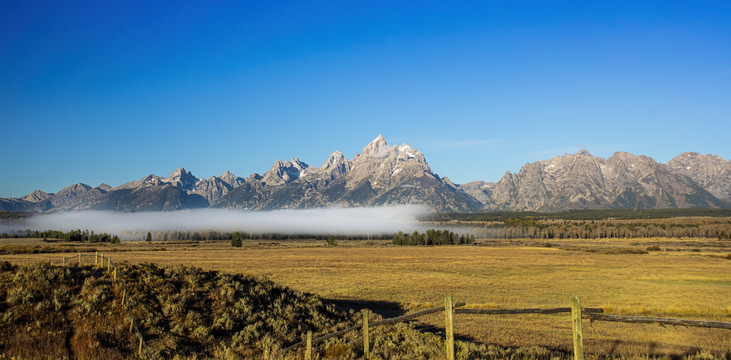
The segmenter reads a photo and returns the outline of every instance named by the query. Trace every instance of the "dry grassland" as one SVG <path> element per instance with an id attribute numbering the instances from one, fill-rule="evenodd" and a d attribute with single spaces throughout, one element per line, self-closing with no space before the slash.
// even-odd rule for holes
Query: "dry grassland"
<path id="1" fill-rule="evenodd" d="M 609 314 L 640 315 L 731 321 L 731 261 L 725 258 L 731 249 L 730 243 L 709 239 L 687 240 L 652 238 L 620 240 L 553 240 L 549 248 L 544 241 L 481 241 L 481 246 L 396 247 L 382 241 L 339 241 L 338 247 L 324 247 L 324 241 L 246 241 L 244 247 L 233 249 L 226 242 L 126 243 L 119 246 L 95 245 L 100 251 L 108 253 L 115 261 L 150 262 L 164 265 L 179 264 L 266 277 L 280 284 L 346 303 L 357 302 L 388 315 L 394 315 L 392 310 L 407 311 L 441 305 L 446 294 L 467 303 L 470 308 L 567 307 L 571 296 L 579 295 L 585 307 L 602 307 Z M 588 322 L 584 325 L 585 349 L 589 354 L 610 353 L 628 355 L 683 354 L 706 350 L 719 354 L 731 352 L 731 330 L 671 327 L 614 323 Z M 456 315 L 455 332 L 460 338 L 504 346 L 540 346 L 567 351 L 571 349 L 570 315 Z M 0 259 L 18 263 L 42 261 L 59 262 L 62 254 L 1 255 Z M 424 327 L 439 331 L 443 326 L 443 314 L 420 319 Z M 644 250 L 649 246 L 656 246 L 663 250 L 640 254 L 630 253 Z M 146 251 L 151 248 L 165 251 Z"/>

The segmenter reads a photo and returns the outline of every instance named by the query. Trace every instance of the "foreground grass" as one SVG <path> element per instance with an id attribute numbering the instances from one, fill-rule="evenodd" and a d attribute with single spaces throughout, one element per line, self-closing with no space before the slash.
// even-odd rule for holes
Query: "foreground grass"
<path id="1" fill-rule="evenodd" d="M 362 306 L 400 312 L 441 305 L 445 295 L 453 295 L 456 301 L 466 301 L 471 307 L 550 307 L 567 306 L 571 295 L 580 295 L 583 306 L 602 307 L 609 313 L 629 315 L 646 315 L 731 321 L 731 262 L 723 257 L 729 252 L 728 243 L 707 239 L 682 240 L 657 238 L 608 241 L 553 241 L 550 248 L 543 243 L 529 241 L 482 243 L 496 246 L 440 247 L 392 247 L 383 242 L 341 242 L 339 247 L 324 247 L 324 242 L 299 242 L 295 243 L 248 241 L 242 249 L 233 249 L 221 242 L 194 242 L 138 244 L 124 244 L 111 256 L 116 260 L 194 265 L 209 269 L 263 276 L 299 291 L 306 291 L 343 302 L 360 302 Z M 694 354 L 702 350 L 721 356 L 731 351 L 731 332 L 727 330 L 680 328 L 597 322 L 585 325 L 585 350 L 591 354 L 611 354 L 629 356 Z M 569 315 L 475 316 L 458 315 L 455 321 L 455 332 L 460 339 L 496 345 L 500 348 L 533 346 L 564 352 L 572 349 Z M 59 254 L 19 254 L 0 257 L 15 262 L 59 261 Z M 435 315 L 422 319 L 415 326 L 439 333 L 443 327 L 443 316 Z M 625 248 L 646 250 L 650 246 L 659 246 L 660 251 L 629 252 L 616 250 Z M 166 251 L 145 251 L 146 247 L 158 249 L 162 246 Z"/>
<path id="2" fill-rule="evenodd" d="M 121 264 L 119 276 L 127 283 L 133 314 L 153 356 L 159 359 L 303 359 L 302 348 L 288 352 L 281 348 L 300 340 L 305 332 L 328 333 L 353 324 L 363 315 L 338 311 L 317 297 L 277 286 L 267 280 L 179 266 L 163 268 L 148 264 L 130 265 Z M 60 267 L 41 263 L 25 266 L 14 266 L 7 262 L 0 262 L 0 279 L 0 358 L 111 359 L 138 358 L 136 351 L 137 339 L 127 327 L 130 320 L 120 301 L 120 286 L 102 269 L 89 265 Z M 420 331 L 411 324 L 400 323 L 371 329 L 372 344 L 371 359 L 441 359 L 445 356 L 442 335 Z M 536 347 L 511 349 L 459 341 L 456 345 L 456 358 L 463 359 L 570 359 L 570 354 Z M 315 345 L 315 358 L 354 359 L 363 357 L 362 342 L 359 331 Z M 713 353 L 697 353 L 690 358 L 714 359 Z"/>

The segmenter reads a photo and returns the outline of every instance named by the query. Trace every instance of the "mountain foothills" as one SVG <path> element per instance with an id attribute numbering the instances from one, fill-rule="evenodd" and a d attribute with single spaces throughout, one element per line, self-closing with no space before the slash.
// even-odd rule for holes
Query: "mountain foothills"
<path id="1" fill-rule="evenodd" d="M 79 183 L 55 193 L 47 193 L 37 190 L 21 198 L 0 199 L 0 210 L 48 212 L 74 210 L 159 211 L 210 207 L 252 210 L 293 209 L 340 206 L 347 207 L 404 204 L 424 204 L 435 211 L 460 212 L 488 210 L 537 211 L 557 211 L 574 209 L 723 208 L 731 206 L 731 163 L 717 156 L 686 152 L 664 165 L 648 157 L 619 152 L 606 159 L 595 157 L 585 150 L 526 165 L 516 174 L 507 172 L 497 184 L 477 181 L 459 185 L 432 172 L 422 153 L 405 144 L 389 146 L 381 135 L 350 160 L 337 150 L 319 167 L 310 166 L 296 158 L 289 161 L 278 161 L 263 176 L 255 173 L 246 178 L 239 177 L 227 171 L 219 177 L 199 179 L 181 167 L 166 178 L 152 175 L 114 187 L 104 184 L 94 187 Z"/>

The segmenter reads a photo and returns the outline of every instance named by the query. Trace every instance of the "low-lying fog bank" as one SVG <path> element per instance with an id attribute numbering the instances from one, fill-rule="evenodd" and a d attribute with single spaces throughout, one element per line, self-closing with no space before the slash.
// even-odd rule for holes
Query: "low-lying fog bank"
<path id="1" fill-rule="evenodd" d="M 424 229 L 417 219 L 426 213 L 426 209 L 419 206 L 405 205 L 368 208 L 338 208 L 264 211 L 243 211 L 219 209 L 203 209 L 166 212 L 144 212 L 126 213 L 103 211 L 68 212 L 36 215 L 10 223 L 0 224 L 0 232 L 6 232 L 32 230 L 55 230 L 68 231 L 77 229 L 116 234 L 127 232 L 168 231 L 203 231 L 207 230 L 230 231 L 239 231 L 251 233 L 307 234 L 322 235 L 332 234 L 341 235 L 359 235 L 386 234 L 402 231 L 407 232 Z"/>

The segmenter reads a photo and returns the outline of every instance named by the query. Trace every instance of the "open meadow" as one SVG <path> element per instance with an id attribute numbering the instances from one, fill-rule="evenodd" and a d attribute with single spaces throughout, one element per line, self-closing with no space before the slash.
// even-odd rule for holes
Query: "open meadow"
<path id="1" fill-rule="evenodd" d="M 0 260 L 21 263 L 48 261 L 59 263 L 63 256 L 72 256 L 75 249 L 103 252 L 116 261 L 135 263 L 148 262 L 163 265 L 182 264 L 232 273 L 239 273 L 269 278 L 276 283 L 331 299 L 342 307 L 369 308 L 385 317 L 441 305 L 445 296 L 452 295 L 456 301 L 465 301 L 468 308 L 494 308 L 567 307 L 572 295 L 579 295 L 584 307 L 603 307 L 606 313 L 726 321 L 731 321 L 731 243 L 714 239 L 647 238 L 643 239 L 554 240 L 550 242 L 524 239 L 514 240 L 478 240 L 477 244 L 466 246 L 392 246 L 389 241 L 339 240 L 336 246 L 328 246 L 321 240 L 299 241 L 245 240 L 242 248 L 232 248 L 227 241 L 126 242 L 120 245 L 65 243 L 46 243 L 36 239 L 0 239 L 0 249 L 46 246 L 69 253 L 8 254 L 5 250 Z M 585 351 L 590 354 L 612 353 L 625 355 L 686 354 L 705 350 L 719 355 L 731 353 L 731 331 L 727 330 L 585 321 Z M 572 350 L 570 314 L 551 315 L 455 315 L 455 335 L 460 339 L 508 347 L 537 346 L 566 351 Z M 443 314 L 418 319 L 426 331 L 443 330 Z"/>

